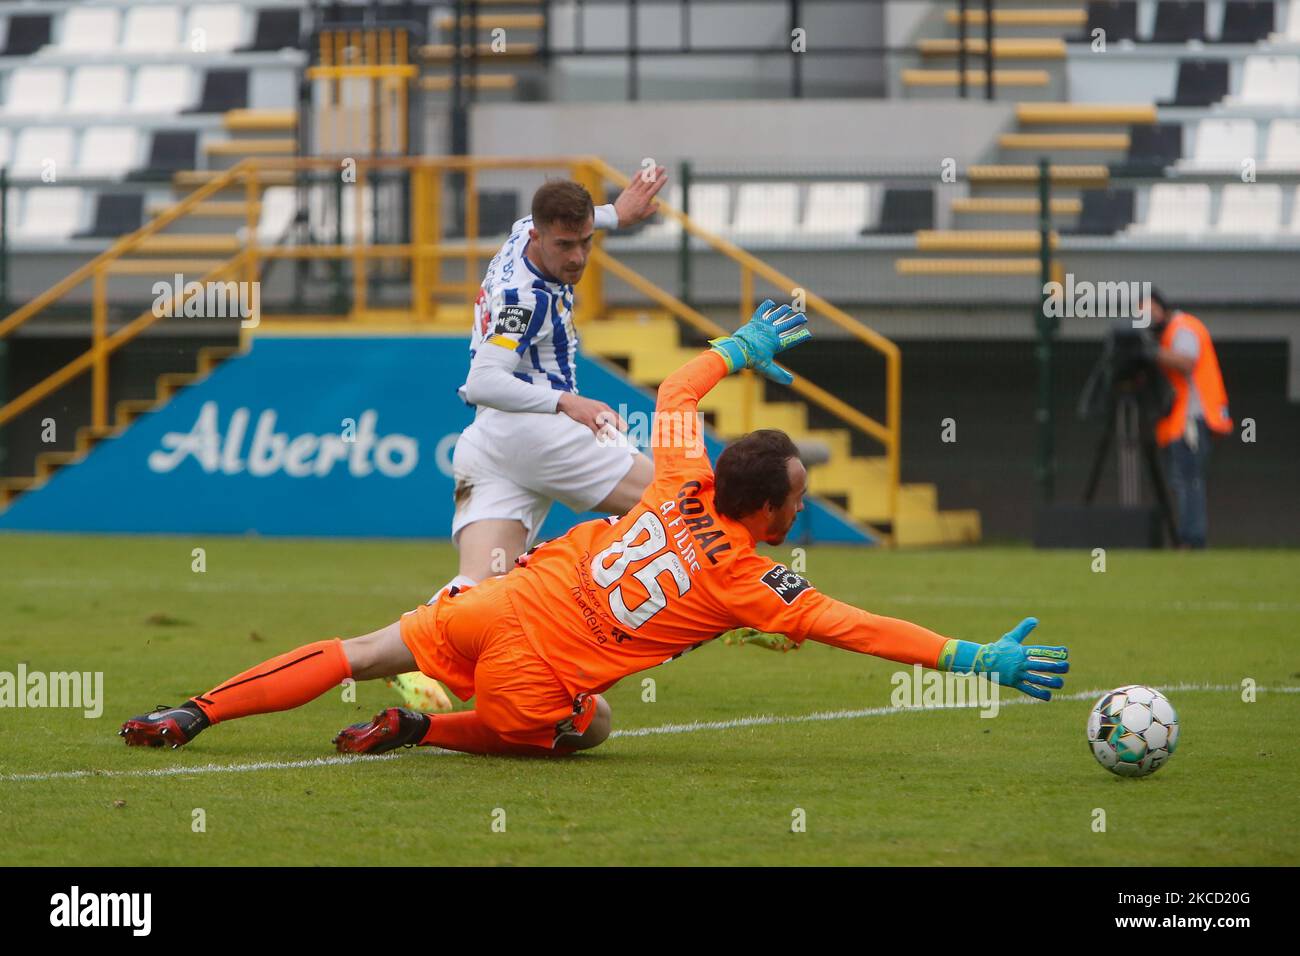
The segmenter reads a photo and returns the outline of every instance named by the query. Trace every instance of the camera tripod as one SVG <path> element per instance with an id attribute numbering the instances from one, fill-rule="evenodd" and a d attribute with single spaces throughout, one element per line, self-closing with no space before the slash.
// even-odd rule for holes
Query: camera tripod
<path id="1" fill-rule="evenodd" d="M 1119 479 L 1119 503 L 1126 507 L 1138 507 L 1142 504 L 1141 465 L 1145 465 L 1170 542 L 1177 548 L 1180 539 L 1170 499 L 1170 495 L 1156 445 L 1153 425 L 1135 391 L 1121 387 L 1112 392 L 1111 407 L 1105 430 L 1098 443 L 1084 495 L 1084 504 L 1092 505 L 1112 440 L 1118 439 L 1117 456 Z"/>

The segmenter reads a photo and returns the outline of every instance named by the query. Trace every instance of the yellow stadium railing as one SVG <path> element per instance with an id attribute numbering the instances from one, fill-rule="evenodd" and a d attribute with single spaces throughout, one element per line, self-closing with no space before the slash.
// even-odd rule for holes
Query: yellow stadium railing
<path id="1" fill-rule="evenodd" d="M 256 282 L 267 262 L 276 259 L 340 260 L 352 263 L 352 301 L 347 320 L 374 316 L 367 298 L 370 264 L 384 259 L 408 264 L 410 295 L 404 316 L 415 325 L 432 321 L 442 299 L 468 306 L 477 294 L 481 266 L 497 249 L 481 241 L 477 199 L 481 173 L 505 170 L 558 171 L 586 185 L 597 205 L 604 201 L 607 183 L 625 188 L 628 178 L 595 156 L 537 158 L 445 157 L 350 158 L 356 183 L 364 187 L 376 173 L 409 175 L 411 203 L 409 241 L 369 243 L 362 228 L 363 190 L 354 191 L 356 238 L 351 243 L 262 246 L 257 239 L 262 191 L 277 174 L 336 176 L 340 162 L 330 158 L 250 158 L 219 174 L 1 321 L 0 340 L 87 282 L 91 283 L 91 346 L 86 352 L 0 407 L 0 427 L 88 371 L 92 377 L 91 424 L 100 429 L 108 426 L 109 356 L 184 305 L 179 294 L 167 310 L 150 309 L 109 333 L 107 277 L 118 274 L 153 275 L 170 280 L 184 260 L 131 258 L 154 250 L 146 241 L 186 216 L 201 215 L 200 204 L 223 190 L 242 190 L 248 207 L 239 250 L 225 262 L 189 262 L 202 274 L 199 285 L 232 276 Z M 756 278 L 791 296 L 801 289 L 808 313 L 830 322 L 884 358 L 886 411 L 883 424 L 799 375 L 791 388 L 802 398 L 883 446 L 888 465 L 889 518 L 896 519 L 900 475 L 901 357 L 896 345 L 788 276 L 661 202 L 661 213 L 678 222 L 687 233 L 738 265 L 739 320 L 747 321 L 754 308 Z M 604 277 L 608 272 L 704 336 L 715 337 L 728 331 L 610 255 L 598 240 L 574 301 L 578 323 L 597 320 L 605 314 Z M 443 238 L 449 185 L 443 180 L 454 174 L 464 195 L 464 239 L 451 242 Z M 756 378 L 748 375 L 743 420 L 749 428 L 760 395 Z M 445 265 L 461 262 L 461 278 L 444 278 Z"/>

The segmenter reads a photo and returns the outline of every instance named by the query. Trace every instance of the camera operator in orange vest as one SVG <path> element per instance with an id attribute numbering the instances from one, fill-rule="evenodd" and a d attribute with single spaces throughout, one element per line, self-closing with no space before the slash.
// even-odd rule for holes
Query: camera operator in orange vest
<path id="1" fill-rule="evenodd" d="M 1205 325 L 1193 315 L 1170 306 L 1159 292 L 1153 290 L 1146 305 L 1158 346 L 1153 357 L 1173 388 L 1174 398 L 1170 412 L 1156 423 L 1156 439 L 1163 452 L 1167 480 L 1174 497 L 1179 534 L 1184 547 L 1202 548 L 1206 547 L 1207 517 L 1205 475 L 1211 436 L 1229 434 L 1233 427 L 1217 355 Z"/>

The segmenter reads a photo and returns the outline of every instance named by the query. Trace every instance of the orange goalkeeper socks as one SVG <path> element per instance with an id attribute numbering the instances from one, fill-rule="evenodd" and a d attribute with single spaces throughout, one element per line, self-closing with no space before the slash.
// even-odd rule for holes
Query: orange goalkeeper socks
<path id="1" fill-rule="evenodd" d="M 194 697 L 193 701 L 213 723 L 251 715 L 291 709 L 311 701 L 352 675 L 351 668 L 339 638 L 305 645 L 273 658 L 231 678 L 207 693 Z"/>
<path id="2" fill-rule="evenodd" d="M 480 755 L 493 754 L 537 756 L 554 756 L 565 755 L 572 752 L 570 748 L 552 748 L 508 742 L 486 725 L 476 711 L 470 710 L 451 713 L 427 715 L 429 719 L 429 728 L 420 742 L 419 746 L 435 746 L 450 750 Z"/>

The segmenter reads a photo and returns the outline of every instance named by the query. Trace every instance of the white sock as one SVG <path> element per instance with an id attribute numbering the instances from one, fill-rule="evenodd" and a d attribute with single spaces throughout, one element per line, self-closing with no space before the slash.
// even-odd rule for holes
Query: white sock
<path id="1" fill-rule="evenodd" d="M 478 583 L 473 579 L 464 575 L 458 575 L 437 590 L 438 591 L 425 603 L 430 604 L 436 603 L 440 597 L 453 587 L 462 588 L 470 587 Z"/>

